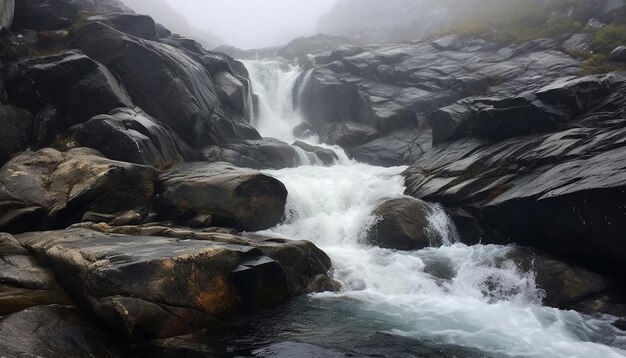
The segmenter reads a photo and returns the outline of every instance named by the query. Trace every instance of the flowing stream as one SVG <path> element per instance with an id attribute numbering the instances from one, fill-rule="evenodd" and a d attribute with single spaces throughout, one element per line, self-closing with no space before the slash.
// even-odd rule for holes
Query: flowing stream
<path id="1" fill-rule="evenodd" d="M 250 323 L 244 338 L 233 339 L 233 351 L 242 356 L 273 357 L 340 357 L 347 356 L 400 357 L 626 357 L 626 336 L 610 324 L 614 318 L 605 316 L 589 316 L 542 306 L 543 292 L 536 287 L 534 273 L 521 271 L 504 257 L 513 247 L 490 245 L 465 246 L 443 210 L 434 205 L 427 230 L 436 234 L 444 246 L 410 252 L 403 252 L 373 247 L 364 242 L 365 232 L 377 220 L 370 213 L 383 199 L 403 197 L 404 186 L 401 174 L 405 167 L 383 168 L 350 161 L 339 148 L 334 148 L 341 157 L 333 167 L 310 165 L 266 172 L 284 182 L 289 192 L 285 222 L 263 233 L 287 238 L 310 240 L 326 252 L 333 261 L 333 277 L 342 284 L 341 292 L 312 295 L 258 315 Z M 262 135 L 292 141 L 291 129 L 304 120 L 293 108 L 292 93 L 299 69 L 276 62 L 247 61 L 254 90 L 259 95 L 260 111 L 255 123 Z"/>

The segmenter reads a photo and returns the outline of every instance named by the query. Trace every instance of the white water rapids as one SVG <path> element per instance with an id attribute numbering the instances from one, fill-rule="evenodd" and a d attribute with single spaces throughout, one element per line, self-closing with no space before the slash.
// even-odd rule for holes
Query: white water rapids
<path id="1" fill-rule="evenodd" d="M 478 350 L 484 357 L 626 357 L 626 336 L 611 325 L 613 317 L 589 316 L 542 306 L 543 292 L 536 287 L 533 272 L 520 272 L 512 262 L 499 263 L 512 247 L 489 245 L 468 246 L 456 241 L 454 229 L 443 210 L 435 207 L 428 229 L 438 232 L 446 246 L 410 252 L 403 252 L 373 247 L 362 242 L 366 231 L 377 219 L 370 214 L 383 199 L 403 197 L 404 183 L 400 174 L 405 167 L 381 168 L 351 161 L 337 148 L 341 159 L 333 167 L 309 166 L 266 172 L 285 183 L 289 193 L 285 222 L 265 233 L 292 239 L 305 239 L 313 242 L 326 252 L 333 260 L 333 275 L 343 286 L 341 292 L 314 295 L 314 299 L 323 301 L 346 300 L 364 314 L 353 317 L 336 317 L 337 320 L 373 319 L 388 334 L 438 345 L 451 345 Z M 292 104 L 292 91 L 299 69 L 274 62 L 246 61 L 254 90 L 260 98 L 260 114 L 255 123 L 262 135 L 290 141 L 292 128 L 303 120 Z"/>

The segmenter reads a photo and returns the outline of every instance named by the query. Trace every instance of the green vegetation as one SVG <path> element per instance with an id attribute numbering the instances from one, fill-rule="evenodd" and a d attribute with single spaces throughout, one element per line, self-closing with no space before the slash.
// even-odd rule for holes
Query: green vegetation
<path id="1" fill-rule="evenodd" d="M 626 64 L 611 63 L 608 59 L 611 51 L 621 45 L 626 45 L 626 9 L 612 13 L 610 17 L 601 20 L 610 24 L 602 28 L 596 30 L 585 28 L 588 21 L 597 16 L 597 5 L 594 1 L 582 0 L 553 0 L 549 1 L 533 0 L 512 0 L 508 1 L 494 0 L 476 0 L 476 6 L 466 6 L 453 16 L 457 19 L 446 31 L 435 36 L 453 33 L 465 38 L 482 38 L 496 43 L 511 44 L 526 42 L 541 38 L 559 38 L 577 32 L 587 31 L 592 33 L 591 51 L 575 51 L 570 55 L 583 61 L 583 72 L 587 74 L 604 73 L 614 71 L 626 70 Z M 453 5 L 459 0 L 445 0 L 451 8 L 461 8 Z"/>

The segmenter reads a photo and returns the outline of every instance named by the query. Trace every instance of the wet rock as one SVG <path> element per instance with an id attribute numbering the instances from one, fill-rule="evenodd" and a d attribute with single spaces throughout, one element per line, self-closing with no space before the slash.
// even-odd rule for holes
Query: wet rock
<path id="1" fill-rule="evenodd" d="M 450 35 L 443 37 L 431 42 L 431 45 L 437 49 L 442 51 L 453 50 L 459 50 L 462 48 L 462 44 L 459 38 L 455 35 Z"/>
<path id="2" fill-rule="evenodd" d="M 338 145 L 344 148 L 351 148 L 368 142 L 382 135 L 372 126 L 355 122 L 343 122 L 341 123 L 329 123 L 323 127 L 320 133 L 320 140 L 325 143 L 332 145 Z"/>
<path id="3" fill-rule="evenodd" d="M 543 301 L 545 305 L 562 309 L 582 308 L 579 304 L 603 294 L 610 294 L 620 288 L 618 282 L 613 279 L 606 277 L 577 265 L 562 260 L 534 249 L 517 247 L 506 256 L 515 262 L 521 270 L 534 272 L 537 286 L 543 290 L 545 295 Z M 604 311 L 600 308 L 586 311 L 591 312 L 614 313 Z"/>
<path id="4" fill-rule="evenodd" d="M 27 149 L 32 140 L 33 122 L 33 117 L 31 113 L 26 110 L 7 105 L 0 104 L 0 121 L 1 125 L 0 132 L 0 165 L 9 160 L 12 155 Z"/>
<path id="5" fill-rule="evenodd" d="M 610 53 L 609 58 L 611 61 L 620 62 L 626 62 L 626 46 L 620 46 L 616 48 Z"/>
<path id="6" fill-rule="evenodd" d="M 71 117 L 73 123 L 81 123 L 96 115 L 107 113 L 113 109 L 119 107 L 132 106 L 131 101 L 109 70 L 92 59 L 77 51 L 68 51 L 60 54 L 42 57 L 28 58 L 11 65 L 6 81 L 8 96 L 18 105 L 36 112 L 45 104 L 52 101 Z"/>
<path id="7" fill-rule="evenodd" d="M 71 304 L 71 300 L 57 282 L 52 272 L 39 264 L 20 244 L 14 237 L 8 234 L 0 233 L 0 316 L 10 314 L 34 306 L 52 304 Z"/>
<path id="8" fill-rule="evenodd" d="M 87 316 L 74 306 L 51 305 L 30 308 L 17 313 L 0 318 L 0 350 L 5 355 L 13 357 L 49 357 L 53 358 L 86 356 L 102 358 L 111 358 L 118 357 L 123 354 L 123 350 L 113 337 L 91 321 Z"/>
<path id="9" fill-rule="evenodd" d="M 301 141 L 297 141 L 292 144 L 292 146 L 298 147 L 305 151 L 305 152 L 313 154 L 316 158 L 320 160 L 324 165 L 329 166 L 333 164 L 339 160 L 337 154 L 332 150 L 323 148 L 318 146 L 314 146 Z"/>
<path id="10" fill-rule="evenodd" d="M 227 163 L 187 163 L 178 165 L 159 176 L 159 182 L 160 191 L 155 203 L 155 209 L 161 218 L 174 220 L 181 222 L 194 219 L 200 215 L 211 215 L 213 224 L 217 226 L 224 226 L 249 231 L 255 231 L 267 229 L 276 225 L 283 217 L 287 194 L 285 186 L 278 180 L 253 170 L 239 168 Z"/>
<path id="11" fill-rule="evenodd" d="M 135 230 L 139 236 L 99 232 L 78 228 L 62 231 L 25 234 L 16 237 L 20 242 L 51 266 L 72 297 L 85 309 L 105 323 L 117 334 L 130 340 L 173 337 L 204 328 L 217 329 L 220 321 L 242 312 L 248 312 L 282 302 L 296 295 L 306 293 L 305 289 L 316 276 L 326 274 L 330 267 L 330 258 L 309 242 L 280 240 L 256 236 L 247 237 L 239 235 L 214 232 L 191 231 L 183 232 L 177 229 L 161 228 L 161 235 L 147 236 L 158 231 L 158 227 L 121 227 L 116 231 Z"/>
<path id="12" fill-rule="evenodd" d="M 574 54 L 581 51 L 585 52 L 590 50 L 592 35 L 588 33 L 575 33 L 570 36 L 563 44 L 563 48 L 569 53 Z"/>
<path id="13" fill-rule="evenodd" d="M 70 27 L 79 17 L 79 7 L 74 3 L 70 1 L 58 0 L 18 0 L 16 3 L 12 29 L 17 30 L 30 29 L 39 31 L 56 30 Z"/>
<path id="14" fill-rule="evenodd" d="M 309 123 L 305 122 L 303 122 L 303 123 L 297 126 L 293 129 L 293 134 L 295 138 L 302 139 L 306 139 L 316 135 L 313 128 Z"/>
<path id="15" fill-rule="evenodd" d="M 15 157 L 0 170 L 0 230 L 11 232 L 20 232 L 45 228 L 59 228 L 80 221 L 85 212 L 92 211 L 108 214 L 113 214 L 133 209 L 145 216 L 151 203 L 154 190 L 155 170 L 149 167 L 114 161 L 104 158 L 96 151 L 85 148 L 76 148 L 63 153 L 48 148 L 34 152 L 25 152 Z"/>
<path id="16" fill-rule="evenodd" d="M 158 167 L 177 162 L 196 159 L 192 149 L 170 128 L 137 108 L 119 108 L 106 115 L 99 115 L 84 123 L 77 126 L 72 129 L 75 138 L 81 145 L 96 149 L 111 159 L 115 160 Z"/>
<path id="17" fill-rule="evenodd" d="M 306 37 L 301 37 L 291 41 L 277 52 L 277 55 L 290 60 L 301 58 L 309 54 L 316 54 L 325 51 L 331 51 L 341 46 L 358 44 L 358 42 L 348 37 L 338 36 L 331 36 L 324 34 L 318 34 L 318 35 Z"/>
<path id="18" fill-rule="evenodd" d="M 121 13 L 110 13 L 101 15 L 91 16 L 86 19 L 87 22 L 99 22 L 133 36 L 149 40 L 154 40 L 158 39 L 156 25 L 153 19 L 149 16 L 145 15 L 141 15 Z"/>
<path id="19" fill-rule="evenodd" d="M 209 146 L 202 149 L 201 154 L 204 160 L 211 162 L 227 162 L 235 165 L 241 167 L 256 169 L 280 169 L 298 166 L 298 158 L 297 153 L 293 147 L 286 143 L 272 138 L 265 138 L 262 140 L 256 140 L 238 141 L 217 146 Z"/>
<path id="20" fill-rule="evenodd" d="M 226 103 L 238 113 L 243 116 L 246 116 L 248 102 L 247 90 L 241 81 L 229 73 L 224 71 L 221 71 L 216 73 L 213 77 L 215 81 L 217 92 L 222 102 Z"/>
<path id="21" fill-rule="evenodd" d="M 419 159 L 425 151 L 430 150 L 432 143 L 432 131 L 425 129 L 407 128 L 390 133 L 379 138 L 348 150 L 348 155 L 360 162 L 367 163 L 373 165 L 388 167 L 404 165 L 408 163 L 412 163 Z"/>
<path id="22" fill-rule="evenodd" d="M 405 173 L 407 189 L 406 193 L 424 200 L 442 203 L 447 207 L 465 209 L 478 219 L 485 233 L 483 243 L 517 243 L 521 245 L 541 248 L 566 259 L 594 270 L 616 276 L 625 275 L 626 269 L 622 258 L 626 253 L 626 249 L 621 234 L 626 213 L 620 203 L 624 202 L 624 177 L 619 171 L 624 153 L 624 106 L 626 102 L 626 83 L 623 76 L 615 75 L 596 76 L 557 82 L 536 92 L 536 97 L 546 105 L 567 113 L 568 120 L 549 132 L 496 140 L 487 140 L 479 138 L 463 138 L 442 143 L 423 154 L 418 162 Z"/>
<path id="23" fill-rule="evenodd" d="M 417 199 L 412 198 L 391 199 L 381 204 L 374 210 L 373 215 L 377 217 L 378 221 L 372 226 L 368 233 L 367 241 L 372 244 L 384 248 L 410 251 L 422 249 L 437 244 L 435 235 L 429 232 L 429 216 L 432 212 L 431 207 L 427 203 Z"/>
<path id="24" fill-rule="evenodd" d="M 539 40 L 519 45 L 504 46 L 478 40 L 465 43 L 453 37 L 443 39 L 439 47 L 428 42 L 384 44 L 363 46 L 358 49 L 332 52 L 328 63 L 321 59 L 327 55 L 320 53 L 318 66 L 301 78 L 299 89 L 295 94 L 306 119 L 318 133 L 331 124 L 353 122 L 373 127 L 381 134 L 358 144 L 363 145 L 386 135 L 416 127 L 423 129 L 432 113 L 461 99 L 471 97 L 495 100 L 516 97 L 535 91 L 552 82 L 559 76 L 579 75 L 580 63 L 558 49 L 558 42 L 551 40 Z M 484 137 L 494 137 L 495 127 L 509 131 L 508 135 L 518 135 L 531 127 L 522 125 L 529 120 L 538 122 L 532 127 L 534 131 L 551 130 L 563 120 L 552 104 L 544 108 L 540 102 L 529 100 L 524 113 L 535 111 L 535 115 L 525 118 L 516 113 L 517 104 L 484 113 L 475 131 Z M 415 156 L 405 156 L 407 145 L 397 145 L 392 154 L 376 142 L 363 157 L 375 161 L 377 157 L 390 157 L 403 160 L 413 160 Z M 441 128 L 433 132 L 437 143 L 454 134 L 460 121 L 451 120 L 444 126 L 449 133 L 441 136 Z M 511 126 L 505 125 L 505 117 L 517 118 Z M 381 155 L 373 154 L 373 149 L 381 149 Z M 492 105 L 488 100 L 485 107 Z"/>
<path id="25" fill-rule="evenodd" d="M 120 78 L 129 92 L 134 102 L 151 115 L 171 127 L 190 145 L 195 148 L 247 139 L 260 139 L 260 135 L 243 117 L 227 114 L 222 108 L 215 85 L 204 67 L 192 57 L 196 56 L 166 44 L 136 38 L 125 34 L 101 23 L 93 22 L 85 25 L 76 30 L 81 49 L 105 65 Z"/>

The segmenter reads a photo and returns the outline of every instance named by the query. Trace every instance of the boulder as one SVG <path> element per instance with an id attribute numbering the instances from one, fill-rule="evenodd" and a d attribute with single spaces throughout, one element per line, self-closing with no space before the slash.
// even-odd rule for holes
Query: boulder
<path id="1" fill-rule="evenodd" d="M 422 249 L 431 246 L 440 245 L 441 241 L 436 232 L 432 231 L 429 219 L 433 212 L 431 205 L 418 199 L 410 198 L 400 198 L 386 201 L 382 203 L 374 210 L 373 215 L 378 218 L 374 225 L 368 230 L 367 241 L 372 244 L 384 248 L 409 251 Z"/>
<path id="2" fill-rule="evenodd" d="M 426 151 L 430 150 L 432 143 L 432 131 L 427 129 L 409 128 L 399 130 L 395 131 L 381 137 L 347 150 L 348 155 L 352 158 L 358 161 L 372 165 L 387 167 L 406 165 L 417 161 Z"/>
<path id="3" fill-rule="evenodd" d="M 107 14 L 97 15 L 88 17 L 85 21 L 88 22 L 99 22 L 133 36 L 149 40 L 158 40 L 156 25 L 154 21 L 150 16 L 125 13 L 109 13 Z"/>
<path id="4" fill-rule="evenodd" d="M 305 287 L 319 276 L 325 276 L 330 268 L 330 259 L 310 242 L 281 240 L 257 236 L 250 237 L 222 232 L 189 231 L 151 226 L 147 227 L 117 227 L 116 232 L 133 231 L 138 235 L 100 232 L 84 228 L 72 228 L 62 231 L 33 233 L 20 235 L 16 238 L 39 258 L 46 261 L 53 269 L 74 300 L 82 307 L 107 325 L 115 333 L 128 340 L 174 337 L 204 328 L 217 329 L 221 321 L 236 314 L 252 311 L 283 302 L 296 295 L 308 293 Z M 99 229 L 107 229 L 102 226 L 93 226 Z"/>
<path id="5" fill-rule="evenodd" d="M 78 51 L 68 51 L 57 55 L 29 58 L 13 63 L 9 69 L 6 81 L 8 97 L 18 105 L 36 112 L 45 104 L 52 101 L 71 117 L 72 123 L 81 123 L 96 115 L 107 113 L 113 109 L 132 105 L 130 99 L 109 70 L 100 64 Z"/>
<path id="6" fill-rule="evenodd" d="M 204 67 L 185 51 L 165 44 L 132 37 L 98 22 L 91 22 L 76 30 L 80 48 L 90 56 L 101 62 L 119 77 L 129 92 L 134 102 L 151 115 L 171 127 L 190 145 L 194 148 L 225 143 L 236 140 L 260 139 L 260 135 L 243 117 L 227 114 L 221 106 L 215 85 Z"/>
<path id="7" fill-rule="evenodd" d="M 373 140 L 382 135 L 372 126 L 355 122 L 342 122 L 340 123 L 330 123 L 325 125 L 320 132 L 320 140 L 324 143 L 340 146 L 344 148 L 351 148 Z"/>
<path id="8" fill-rule="evenodd" d="M 34 152 L 25 152 L 15 157 L 0 169 L 0 231 L 17 232 L 29 231 L 45 228 L 59 228 L 80 221 L 84 213 L 88 211 L 111 214 L 132 210 L 139 212 L 145 217 L 151 204 L 154 191 L 155 171 L 149 167 L 114 161 L 102 157 L 100 153 L 88 148 L 76 148 L 64 153 L 48 148 Z"/>
<path id="9" fill-rule="evenodd" d="M 241 81 L 226 71 L 221 71 L 212 76 L 215 81 L 217 92 L 222 102 L 225 103 L 237 113 L 243 116 L 247 116 L 248 104 L 248 91 Z"/>
<path id="10" fill-rule="evenodd" d="M 267 229 L 276 225 L 283 217 L 287 194 L 285 186 L 278 180 L 253 170 L 239 168 L 227 163 L 188 163 L 180 164 L 159 176 L 159 193 L 154 205 L 154 209 L 162 219 L 184 222 L 195 218 L 201 215 L 212 215 L 212 225 L 236 228 L 240 230 L 255 231 Z"/>
<path id="11" fill-rule="evenodd" d="M 326 166 L 330 166 L 337 162 L 339 159 L 337 155 L 333 150 L 311 145 L 307 143 L 301 141 L 297 141 L 292 144 L 292 146 L 300 148 L 308 154 L 310 153 L 324 165 Z"/>
<path id="12" fill-rule="evenodd" d="M 0 164 L 3 164 L 10 159 L 12 155 L 25 150 L 31 144 L 33 129 L 33 116 L 29 111 L 8 105 L 0 104 Z"/>
<path id="13" fill-rule="evenodd" d="M 271 138 L 265 138 L 262 140 L 251 140 L 234 142 L 217 146 L 209 146 L 202 149 L 201 154 L 204 160 L 211 162 L 227 162 L 242 167 L 262 170 L 263 169 L 280 169 L 294 167 L 299 164 L 298 157 L 296 150 L 287 143 Z"/>
<path id="14" fill-rule="evenodd" d="M 40 31 L 56 30 L 70 27 L 74 21 L 78 20 L 80 7 L 72 1 L 60 0 L 20 0 L 16 2 L 12 28 L 14 30 L 30 29 Z"/>
<path id="15" fill-rule="evenodd" d="M 624 302 L 623 293 L 618 293 L 621 288 L 618 280 L 604 276 L 575 264 L 570 263 L 548 254 L 543 253 L 535 249 L 516 247 L 504 258 L 514 262 L 523 272 L 534 272 L 537 287 L 544 291 L 543 304 L 561 309 L 578 309 L 586 313 L 597 312 L 619 315 L 626 314 L 626 305 L 622 304 L 622 312 L 612 310 L 611 306 L 595 307 L 591 310 L 585 306 L 589 300 L 608 295 L 621 295 L 621 302 Z"/>
<path id="16" fill-rule="evenodd" d="M 574 33 L 563 43 L 563 47 L 568 53 L 575 54 L 582 52 L 586 52 L 590 51 L 591 44 L 592 38 L 592 34 L 588 33 Z"/>
<path id="17" fill-rule="evenodd" d="M 610 53 L 609 58 L 611 61 L 620 62 L 626 62 L 626 46 L 620 46 L 616 48 Z"/>
<path id="18" fill-rule="evenodd" d="M 39 264 L 19 243 L 14 237 L 8 234 L 0 233 L 0 316 L 7 315 L 30 307 L 51 304 L 71 304 L 71 300 L 57 282 L 52 272 Z"/>
<path id="19" fill-rule="evenodd" d="M 90 320 L 88 316 L 75 306 L 69 305 L 46 305 L 31 308 L 0 318 L 0 352 L 10 357 L 74 357 L 85 356 L 103 358 L 113 358 L 121 356 L 124 352 L 122 348 L 111 335 Z"/>
<path id="20" fill-rule="evenodd" d="M 309 123 L 305 122 L 304 122 L 293 128 L 293 134 L 294 138 L 301 139 L 307 139 L 311 137 L 316 135 L 313 128 Z"/>
<path id="21" fill-rule="evenodd" d="M 177 162 L 195 159 L 195 154 L 181 138 L 170 128 L 137 108 L 117 108 L 107 115 L 99 115 L 84 123 L 72 128 L 73 136 L 80 144 L 97 150 L 109 158 L 115 160 L 158 167 Z"/>

